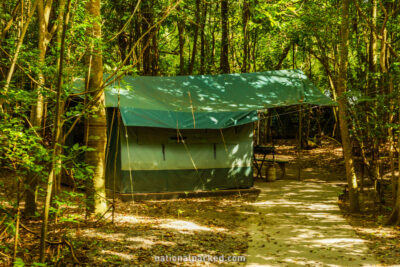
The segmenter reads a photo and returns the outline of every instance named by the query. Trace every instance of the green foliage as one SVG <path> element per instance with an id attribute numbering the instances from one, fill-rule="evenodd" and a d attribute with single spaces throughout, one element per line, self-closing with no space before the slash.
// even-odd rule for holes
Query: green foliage
<path id="1" fill-rule="evenodd" d="M 74 187 L 78 189 L 85 189 L 86 185 L 88 181 L 92 177 L 93 173 L 93 167 L 88 165 L 84 161 L 84 153 L 90 151 L 94 151 L 94 149 L 86 146 L 81 146 L 77 143 L 70 147 L 64 147 L 65 152 L 62 160 L 64 169 L 68 170 L 69 176 L 73 179 L 74 183 Z M 68 192 L 69 196 L 74 197 L 79 196 L 74 193 Z"/>
<path id="2" fill-rule="evenodd" d="M 27 128 L 23 120 L 18 118 L 12 118 L 0 124 L 0 143 L 2 144 L 0 147 L 0 159 L 6 167 L 23 175 L 33 174 L 44 175 L 46 172 L 46 165 L 50 160 L 48 150 L 42 145 L 42 139 L 38 136 L 35 128 Z"/>
<path id="3" fill-rule="evenodd" d="M 33 266 L 42 267 L 49 266 L 45 263 L 42 263 L 35 262 L 31 265 Z"/>
<path id="4" fill-rule="evenodd" d="M 17 257 L 14 262 L 13 265 L 15 267 L 21 267 L 26 266 L 23 260 L 22 259 Z"/>

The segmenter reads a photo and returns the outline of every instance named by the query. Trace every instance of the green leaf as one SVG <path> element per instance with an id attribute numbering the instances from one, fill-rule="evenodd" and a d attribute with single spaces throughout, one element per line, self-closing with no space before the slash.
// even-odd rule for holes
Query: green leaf
<path id="1" fill-rule="evenodd" d="M 24 261 L 20 258 L 16 258 L 13 264 L 14 267 L 20 267 L 25 266 L 25 265 Z"/>

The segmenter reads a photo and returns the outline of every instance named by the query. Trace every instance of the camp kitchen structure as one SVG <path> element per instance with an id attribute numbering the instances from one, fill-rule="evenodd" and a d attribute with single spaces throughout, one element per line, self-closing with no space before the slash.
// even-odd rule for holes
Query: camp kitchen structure
<path id="1" fill-rule="evenodd" d="M 253 153 L 253 122 L 258 120 L 257 111 L 269 108 L 302 104 L 325 105 L 333 104 L 331 99 L 319 91 L 300 70 L 283 70 L 254 73 L 209 75 L 166 77 L 153 77 L 149 76 L 131 77 L 127 76 L 105 89 L 105 104 L 107 109 L 108 133 L 106 176 L 106 188 L 122 194 L 168 192 L 186 192 L 246 188 L 252 187 L 253 183 L 252 159 Z"/>

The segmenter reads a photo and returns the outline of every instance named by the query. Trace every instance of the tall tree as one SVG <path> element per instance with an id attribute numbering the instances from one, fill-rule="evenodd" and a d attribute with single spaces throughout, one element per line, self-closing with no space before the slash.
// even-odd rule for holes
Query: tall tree
<path id="1" fill-rule="evenodd" d="M 345 162 L 347 182 L 348 182 L 350 203 L 350 209 L 354 212 L 359 211 L 359 204 L 357 178 L 355 171 L 353 155 L 352 154 L 352 147 L 349 133 L 349 129 L 347 117 L 347 103 L 345 93 L 347 89 L 348 54 L 349 26 L 349 0 L 342 0 L 341 15 L 340 38 L 339 69 L 337 91 L 339 110 L 339 119 L 343 150 Z"/>
<path id="2" fill-rule="evenodd" d="M 56 165 L 59 163 L 58 159 L 60 156 L 59 141 L 61 133 L 62 124 L 61 121 L 61 117 L 63 78 L 63 66 L 64 60 L 66 28 L 69 22 L 69 13 L 71 5 L 71 0 L 68 0 L 67 8 L 65 18 L 63 24 L 62 34 L 61 41 L 60 50 L 58 73 L 57 87 L 56 104 L 56 109 L 54 117 L 53 135 L 52 150 L 51 168 L 49 174 L 46 187 L 46 196 L 44 205 L 43 210 L 43 218 L 41 231 L 40 246 L 39 252 L 40 256 L 40 262 L 44 262 L 45 258 L 45 247 L 47 236 L 48 221 L 53 188 L 56 175 L 61 166 Z"/>
<path id="3" fill-rule="evenodd" d="M 45 83 L 45 77 L 43 73 L 43 68 L 45 64 L 46 53 L 48 45 L 56 28 L 54 27 L 51 32 L 48 31 L 48 27 L 49 23 L 51 10 L 53 1 L 51 0 L 44 2 L 44 0 L 37 0 L 38 26 L 38 46 L 39 54 L 38 61 L 40 66 L 38 76 L 38 83 L 39 83 L 36 87 L 37 97 L 36 104 L 32 108 L 31 117 L 32 125 L 41 128 L 43 127 L 43 118 L 45 106 L 44 101 L 45 99 L 42 90 Z M 30 216 L 34 215 L 36 208 L 36 202 L 35 200 L 37 181 L 36 177 L 32 176 L 28 176 L 26 181 L 27 185 L 27 190 L 25 196 L 25 215 Z M 64 4 L 60 4 L 61 6 Z"/>
<path id="4" fill-rule="evenodd" d="M 107 206 L 105 188 L 105 151 L 107 139 L 106 130 L 106 114 L 104 106 L 103 70 L 103 66 L 101 44 L 101 25 L 100 0 L 89 0 L 86 4 L 86 9 L 91 21 L 91 25 L 88 31 L 91 41 L 91 53 L 88 57 L 88 66 L 87 89 L 95 103 L 94 105 L 95 109 L 88 119 L 86 124 L 87 142 L 87 146 L 92 149 L 85 153 L 86 164 L 93 166 L 93 177 L 87 189 L 88 199 L 88 209 L 89 213 L 102 214 L 107 210 Z"/>

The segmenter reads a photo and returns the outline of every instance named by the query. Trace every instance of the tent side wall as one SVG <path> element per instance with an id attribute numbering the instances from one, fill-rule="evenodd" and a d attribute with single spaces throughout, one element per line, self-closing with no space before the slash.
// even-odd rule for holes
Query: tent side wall
<path id="1" fill-rule="evenodd" d="M 219 130 L 195 130 L 182 130 L 147 127 L 124 127 L 120 135 L 121 161 L 120 184 L 119 193 L 140 193 L 189 191 L 227 189 L 238 188 L 248 188 L 253 186 L 252 155 L 252 140 L 253 130 L 250 124 Z M 125 130 L 128 134 L 126 139 Z"/>
<path id="2" fill-rule="evenodd" d="M 118 192 L 120 191 L 121 161 L 120 138 L 120 131 L 122 127 L 118 130 L 118 108 L 107 108 L 107 136 L 106 161 L 106 189 L 113 191 Z M 122 122 L 119 123 L 122 124 Z"/>

